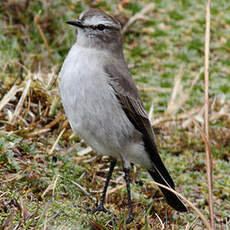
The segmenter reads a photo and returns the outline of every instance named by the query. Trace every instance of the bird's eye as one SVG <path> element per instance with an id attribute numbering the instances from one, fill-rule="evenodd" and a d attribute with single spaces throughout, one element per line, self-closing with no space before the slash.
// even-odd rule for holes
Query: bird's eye
<path id="1" fill-rule="evenodd" d="M 98 29 L 102 31 L 103 30 L 105 29 L 105 25 L 101 24 L 100 23 L 97 27 Z"/>

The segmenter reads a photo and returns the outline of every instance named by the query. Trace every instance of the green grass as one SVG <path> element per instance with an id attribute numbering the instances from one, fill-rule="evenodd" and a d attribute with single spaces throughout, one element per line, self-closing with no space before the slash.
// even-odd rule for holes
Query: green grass
<path id="1" fill-rule="evenodd" d="M 11 100 L 0 112 L 0 229 L 11 229 L 28 229 L 65 229 L 161 229 L 161 224 L 155 213 L 167 224 L 167 229 L 185 229 L 187 223 L 194 224 L 191 229 L 205 228 L 191 209 L 185 214 L 176 213 L 167 205 L 158 189 L 152 183 L 146 171 L 138 166 L 132 168 L 132 192 L 135 218 L 135 222 L 126 227 L 125 222 L 128 213 L 125 187 L 119 188 L 108 196 L 106 207 L 118 216 L 116 220 L 109 214 L 93 214 L 85 209 L 93 209 L 100 196 L 109 164 L 108 159 L 101 159 L 93 152 L 83 156 L 77 154 L 87 146 L 77 137 L 73 137 L 71 129 L 65 119 L 60 100 L 56 76 L 69 49 L 75 41 L 76 31 L 66 24 L 66 20 L 77 18 L 82 11 L 90 6 L 100 7 L 110 13 L 122 14 L 124 18 L 130 17 L 140 11 L 151 0 L 139 1 L 131 1 L 123 6 L 123 12 L 118 11 L 117 1 L 31 1 L 6 1 L 0 5 L 0 101 L 15 83 L 20 89 Z M 201 70 L 201 76 L 182 108 L 189 111 L 203 105 L 203 73 L 204 59 L 203 54 L 205 22 L 205 0 L 192 1 L 184 0 L 156 0 L 154 10 L 148 14 L 148 20 L 137 20 L 124 35 L 124 53 L 135 81 L 140 88 L 160 88 L 171 89 L 174 85 L 174 78 L 183 69 L 182 86 L 185 94 L 196 76 Z M 229 184 L 230 120 L 229 116 L 230 102 L 230 64 L 229 60 L 230 40 L 230 2 L 226 0 L 217 0 L 212 2 L 210 58 L 210 105 L 210 140 L 214 163 L 214 195 L 216 224 L 218 229 L 229 224 L 230 196 Z M 157 124 L 159 130 L 157 141 L 164 161 L 176 183 L 178 191 L 195 204 L 208 219 L 208 213 L 205 156 L 205 148 L 199 132 L 193 124 L 182 126 L 190 117 L 175 121 L 163 121 Z M 172 91 L 141 90 L 140 94 L 148 112 L 153 102 L 155 120 L 164 117 Z M 9 122 L 9 116 L 14 113 L 17 105 L 28 79 L 32 79 L 30 90 L 23 104 L 20 116 L 15 123 Z M 110 189 L 114 189 L 124 184 L 120 164 L 115 170 Z M 49 154 L 59 134 L 64 128 L 66 129 L 53 152 Z M 87 195 L 76 187 L 75 182 L 82 186 L 91 196 Z M 42 38 L 39 27 L 45 35 L 49 49 Z M 181 115 L 184 111 L 180 108 L 176 115 Z M 224 111 L 221 116 L 217 116 L 220 111 Z M 168 117 L 175 118 L 175 113 Z M 75 147 L 70 149 L 76 143 Z"/>

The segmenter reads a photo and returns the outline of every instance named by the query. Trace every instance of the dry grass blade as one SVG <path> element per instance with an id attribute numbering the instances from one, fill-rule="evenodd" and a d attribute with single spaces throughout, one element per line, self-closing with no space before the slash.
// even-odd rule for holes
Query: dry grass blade
<path id="1" fill-rule="evenodd" d="M 38 16 L 37 14 L 34 18 L 34 21 L 36 25 L 42 39 L 45 45 L 45 46 L 47 49 L 50 55 L 51 53 L 50 48 L 48 42 L 42 29 L 39 23 L 40 19 L 39 13 Z"/>
<path id="2" fill-rule="evenodd" d="M 210 14 L 211 0 L 207 0 L 206 11 L 206 21 L 205 42 L 205 58 L 204 62 L 205 66 L 205 72 L 204 77 L 205 75 L 204 84 L 204 88 L 205 94 L 204 98 L 205 102 L 205 111 L 204 115 L 205 127 L 205 133 L 206 139 L 207 139 L 205 143 L 206 155 L 206 166 L 207 170 L 208 190 L 209 194 L 208 198 L 209 202 L 209 210 L 210 214 L 211 226 L 214 230 L 214 214 L 213 193 L 213 174 L 212 157 L 209 144 L 209 53 L 210 47 L 209 49 L 210 43 Z"/>
<path id="3" fill-rule="evenodd" d="M 65 150 L 62 150 L 63 154 L 67 154 L 75 149 L 76 149 L 76 148 L 78 145 L 78 143 L 73 144 L 72 146 Z M 78 158 L 77 156 L 74 160 L 77 162 L 79 161 L 77 160 L 81 161 L 83 159 L 80 159 L 81 157 Z"/>
<path id="4" fill-rule="evenodd" d="M 23 217 L 25 222 L 28 220 L 31 215 L 27 209 L 25 203 L 22 198 L 21 196 L 19 200 L 20 202 L 21 210 L 21 214 Z"/>
<path id="5" fill-rule="evenodd" d="M 107 196 L 117 191 L 126 187 L 126 184 L 121 184 L 121 185 L 115 187 L 115 188 L 111 189 L 110 188 L 106 194 Z"/>
<path id="6" fill-rule="evenodd" d="M 22 107 L 28 92 L 31 84 L 31 80 L 30 78 L 27 82 L 26 87 L 24 89 L 23 94 L 22 94 L 20 99 L 17 105 L 13 115 L 12 116 L 9 121 L 10 123 L 14 123 L 16 119 L 20 113 L 22 109 Z"/>
<path id="7" fill-rule="evenodd" d="M 56 146 L 58 143 L 58 142 L 65 131 L 67 129 L 64 128 L 60 133 L 57 138 L 51 149 L 49 153 L 49 155 L 52 155 L 54 151 Z"/>
<path id="8" fill-rule="evenodd" d="M 153 87 L 146 88 L 138 87 L 138 90 L 144 92 L 155 92 L 153 91 L 158 92 L 170 92 L 171 90 L 171 88 L 167 88 Z"/>
<path id="9" fill-rule="evenodd" d="M 212 230 L 212 228 L 209 223 L 204 216 L 200 211 L 200 210 L 193 205 L 193 203 L 192 203 L 187 199 L 179 193 L 172 189 L 166 186 L 161 184 L 154 181 L 152 181 L 152 183 L 158 186 L 166 189 L 170 191 L 176 195 L 187 203 L 188 203 L 191 208 L 196 212 L 201 219 L 205 225 L 207 229 L 208 230 Z"/>
<path id="10" fill-rule="evenodd" d="M 100 230 L 104 230 L 105 228 L 101 225 L 93 220 L 89 219 L 88 220 L 88 221 L 90 224 L 92 228 L 90 229 Z"/>
<path id="11" fill-rule="evenodd" d="M 176 99 L 177 95 L 181 95 L 182 93 L 182 89 L 181 80 L 183 76 L 184 70 L 184 65 L 182 65 L 180 69 L 178 74 L 175 76 L 174 81 L 174 85 L 171 96 L 170 100 L 168 104 L 167 111 L 166 109 L 166 114 L 168 114 L 172 113 L 176 110 L 178 106 L 177 107 Z"/>
<path id="12" fill-rule="evenodd" d="M 35 131 L 31 133 L 26 134 L 25 136 L 28 138 L 36 136 L 50 131 L 50 128 L 44 128 L 42 129 L 41 129 L 37 131 Z"/>
<path id="13" fill-rule="evenodd" d="M 189 98 L 190 95 L 194 87 L 198 81 L 201 73 L 204 70 L 202 69 L 201 69 L 192 82 L 191 87 L 185 92 L 183 91 L 183 87 L 181 83 L 181 80 L 183 76 L 183 64 L 181 68 L 180 67 L 179 73 L 175 76 L 174 83 L 175 81 L 174 86 L 171 96 L 170 101 L 168 104 L 168 105 L 167 109 L 165 113 L 166 115 L 169 114 L 176 113 Z"/>
<path id="14" fill-rule="evenodd" d="M 78 155 L 81 156 L 85 155 L 93 151 L 91 147 L 88 147 L 78 152 Z"/>
<path id="15" fill-rule="evenodd" d="M 195 125 L 198 129 L 204 142 L 208 152 L 211 153 L 209 142 L 206 135 L 203 131 L 200 125 L 192 118 L 192 120 Z M 211 171 L 213 171 L 212 157 L 210 163 L 209 167 L 211 168 Z M 210 229 L 214 229 L 213 226 L 215 225 L 211 226 L 213 225 L 210 225 Z M 183 199 L 182 196 L 181 198 Z"/>
<path id="16" fill-rule="evenodd" d="M 96 198 L 92 197 L 90 193 L 87 192 L 85 188 L 84 188 L 79 184 L 76 182 L 71 180 L 72 183 L 77 186 L 78 189 L 84 194 L 92 200 L 96 201 Z"/>
<path id="17" fill-rule="evenodd" d="M 194 221 L 189 225 L 189 229 L 194 229 L 197 221 L 199 218 L 200 217 L 196 217 Z"/>
<path id="18" fill-rule="evenodd" d="M 159 221 L 161 225 L 161 230 L 165 229 L 164 223 L 163 222 L 160 217 L 159 217 L 157 213 L 155 213 L 155 214 Z"/>
<path id="19" fill-rule="evenodd" d="M 193 121 L 194 119 L 202 123 L 203 123 L 203 116 L 204 106 L 199 106 L 196 108 L 191 110 L 195 112 L 193 113 L 190 112 L 192 111 L 185 112 L 185 110 L 182 106 L 182 109 L 187 116 L 186 115 L 186 120 L 182 123 L 182 127 L 184 128 L 188 127 L 193 124 Z"/>
<path id="20" fill-rule="evenodd" d="M 122 33 L 125 33 L 130 25 L 134 23 L 136 20 L 143 19 L 145 18 L 145 14 L 147 14 L 147 13 L 155 8 L 155 3 L 151 3 L 147 5 L 146 5 L 141 11 L 129 19 L 129 20 L 122 29 Z"/>
<path id="21" fill-rule="evenodd" d="M 149 112 L 148 117 L 150 121 L 153 119 L 154 106 L 152 102 Z"/>
<path id="22" fill-rule="evenodd" d="M 54 201 L 55 190 L 59 176 L 58 174 L 56 178 L 54 181 L 53 189 L 52 194 L 53 199 Z"/>
<path id="23" fill-rule="evenodd" d="M 219 120 L 223 117 L 225 117 L 226 121 L 228 121 L 226 120 L 230 121 L 230 103 L 225 102 L 227 103 L 225 104 L 224 104 L 218 112 L 213 112 L 212 110 L 210 115 L 209 122 L 210 120 L 214 122 L 215 122 Z"/>
<path id="24" fill-rule="evenodd" d="M 190 228 L 190 224 L 188 222 L 185 229 L 185 230 L 189 230 Z"/>
<path id="25" fill-rule="evenodd" d="M 54 192 L 57 182 L 57 181 L 59 177 L 59 175 L 58 175 L 54 177 L 51 183 L 46 189 L 43 193 L 41 197 L 44 198 L 44 197 L 48 192 L 52 190 L 52 194 L 54 198 Z"/>
<path id="26" fill-rule="evenodd" d="M 14 85 L 13 85 L 10 90 L 9 90 L 7 94 L 6 93 L 0 102 L 0 112 L 8 102 L 15 96 L 18 91 L 18 86 Z"/>
<path id="27" fill-rule="evenodd" d="M 55 125 L 59 122 L 60 122 L 61 118 L 62 120 L 63 114 L 61 113 L 59 113 L 56 118 L 45 126 L 44 129 L 49 129 Z"/>
<path id="28" fill-rule="evenodd" d="M 170 115 L 170 116 L 166 114 L 162 115 L 162 117 L 155 119 L 151 123 L 152 126 L 154 126 L 158 124 L 163 122 L 174 121 L 182 120 L 191 119 L 191 116 L 193 116 L 197 113 L 201 111 L 202 107 L 198 106 L 194 108 L 193 108 L 189 111 L 185 111 L 182 113 L 174 115 Z M 183 110 L 184 110 L 182 106 L 181 108 Z M 184 123 L 182 126 L 184 127 Z"/>

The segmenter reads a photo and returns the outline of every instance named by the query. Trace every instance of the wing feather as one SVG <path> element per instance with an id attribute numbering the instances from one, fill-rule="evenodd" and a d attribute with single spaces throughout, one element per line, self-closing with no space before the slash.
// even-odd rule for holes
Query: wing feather
<path id="1" fill-rule="evenodd" d="M 138 91 L 134 82 L 130 74 L 129 73 L 128 69 L 123 66 L 118 65 L 115 69 L 114 65 L 110 65 L 104 68 L 106 73 L 107 73 L 108 79 L 109 84 L 112 86 L 121 105 L 128 118 L 137 130 L 142 133 L 142 136 L 146 151 L 148 154 L 153 164 L 153 168 L 165 182 L 169 186 L 173 188 L 175 187 L 174 183 L 163 163 L 158 152 L 157 145 L 156 145 L 154 133 L 140 97 L 139 96 Z"/>

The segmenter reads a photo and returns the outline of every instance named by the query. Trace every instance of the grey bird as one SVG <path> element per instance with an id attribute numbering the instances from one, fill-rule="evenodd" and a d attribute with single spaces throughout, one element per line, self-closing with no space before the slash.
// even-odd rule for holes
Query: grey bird
<path id="1" fill-rule="evenodd" d="M 111 163 L 102 195 L 98 205 L 93 212 L 101 211 L 108 212 L 104 207 L 106 192 L 114 168 L 116 164 L 117 160 L 121 160 L 125 176 L 129 209 L 129 215 L 127 221 L 128 224 L 134 219 L 133 215 L 130 188 L 130 163 L 136 163 L 147 169 L 152 178 L 157 182 L 174 189 L 175 185 L 160 157 L 155 140 L 154 133 L 135 84 L 130 74 L 125 60 L 123 55 L 121 29 L 120 23 L 113 17 L 98 9 L 90 9 L 83 12 L 77 20 L 67 21 L 68 24 L 77 27 L 77 41 L 70 50 L 64 62 L 60 72 L 61 81 L 60 84 L 60 92 L 64 110 L 72 128 L 90 146 L 99 154 L 110 156 Z M 178 211 L 184 212 L 188 210 L 178 196 L 164 188 L 160 188 L 168 204 Z"/>

